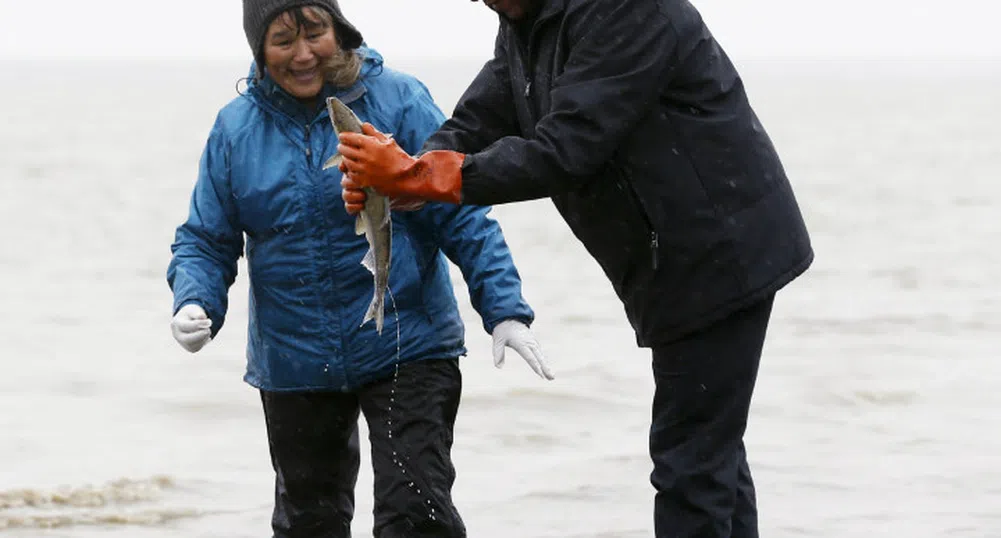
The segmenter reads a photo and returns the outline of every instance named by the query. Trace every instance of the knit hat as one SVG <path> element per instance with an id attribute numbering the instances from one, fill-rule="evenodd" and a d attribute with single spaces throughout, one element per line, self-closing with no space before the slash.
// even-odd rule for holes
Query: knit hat
<path id="1" fill-rule="evenodd" d="M 244 29 L 257 66 L 258 75 L 262 74 L 264 66 L 262 54 L 264 41 L 268 27 L 279 14 L 296 7 L 313 6 L 324 9 L 330 13 L 334 21 L 335 31 L 341 48 L 346 50 L 357 49 L 362 45 L 363 39 L 361 33 L 344 17 L 336 0 L 243 0 Z"/>

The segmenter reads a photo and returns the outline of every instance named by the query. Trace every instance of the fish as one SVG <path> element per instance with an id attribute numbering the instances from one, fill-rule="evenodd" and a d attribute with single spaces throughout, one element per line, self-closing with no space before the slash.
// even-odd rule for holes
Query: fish
<path id="1" fill-rule="evenodd" d="M 361 323 L 361 327 L 370 321 L 374 321 L 378 335 L 382 334 L 384 323 L 385 295 L 388 288 L 389 275 L 392 259 L 392 234 L 391 199 L 370 188 L 364 188 L 367 198 L 363 210 L 356 216 L 355 233 L 366 237 L 369 249 L 360 263 L 372 273 L 374 286 L 373 297 Z M 326 104 L 335 133 L 351 132 L 360 133 L 362 123 L 349 107 L 335 97 L 327 97 Z M 336 152 L 323 165 L 322 170 L 339 167 L 343 156 Z"/>

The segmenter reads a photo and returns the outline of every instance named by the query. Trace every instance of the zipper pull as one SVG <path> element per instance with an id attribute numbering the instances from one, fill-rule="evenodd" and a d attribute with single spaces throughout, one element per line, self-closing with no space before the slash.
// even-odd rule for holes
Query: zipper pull
<path id="1" fill-rule="evenodd" d="M 306 147 L 305 154 L 307 158 L 311 157 L 310 138 L 310 125 L 306 124 L 304 127 L 304 139 Z"/>
<path id="2" fill-rule="evenodd" d="M 528 81 L 526 84 L 524 92 L 524 97 L 530 97 L 532 82 Z"/>
<path id="3" fill-rule="evenodd" d="M 658 235 L 656 231 L 651 231 L 651 240 L 650 245 L 652 257 L 652 266 L 653 270 L 656 270 L 658 266 L 658 261 L 659 239 Z"/>

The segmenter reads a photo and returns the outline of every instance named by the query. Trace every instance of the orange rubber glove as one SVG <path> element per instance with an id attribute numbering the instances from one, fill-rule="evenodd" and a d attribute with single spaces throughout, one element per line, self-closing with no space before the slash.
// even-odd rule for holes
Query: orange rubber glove
<path id="1" fill-rule="evenodd" d="M 354 182 L 345 174 L 342 178 L 341 182 L 342 190 L 342 197 L 346 212 L 350 215 L 355 215 L 359 213 L 364 209 L 364 205 L 367 199 L 366 193 Z"/>
<path id="2" fill-rule="evenodd" d="M 337 150 L 343 157 L 341 169 L 358 187 L 370 187 L 382 194 L 394 198 L 416 200 L 429 200 L 457 204 L 461 203 L 462 165 L 465 155 L 454 151 L 438 150 L 427 152 L 418 159 L 409 155 L 392 139 L 381 133 L 369 123 L 364 123 L 362 127 L 363 134 L 353 133 L 343 133 L 339 135 L 340 143 Z"/>
<path id="3" fill-rule="evenodd" d="M 355 215 L 363 210 L 367 197 L 367 193 L 346 175 L 344 175 L 341 180 L 342 190 L 342 197 L 347 213 L 351 215 Z M 409 199 L 395 198 L 391 200 L 391 209 L 399 211 L 416 211 L 422 208 L 426 202 L 422 200 L 414 199 Z"/>

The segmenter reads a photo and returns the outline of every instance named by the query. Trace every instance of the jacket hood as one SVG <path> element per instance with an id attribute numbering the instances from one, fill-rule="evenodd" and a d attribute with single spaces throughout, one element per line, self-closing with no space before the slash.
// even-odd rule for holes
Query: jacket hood
<path id="1" fill-rule="evenodd" d="M 315 109 L 306 107 L 286 92 L 266 73 L 262 78 L 257 78 L 256 63 L 252 61 L 247 78 L 247 94 L 258 100 L 263 101 L 293 118 L 307 121 L 315 117 L 317 113 L 325 114 L 325 108 Z M 357 49 L 358 53 L 362 55 L 363 61 L 358 80 L 351 86 L 347 88 L 335 88 L 329 84 L 325 84 L 319 96 L 323 100 L 330 96 L 336 96 L 346 103 L 355 100 L 368 92 L 363 80 L 369 77 L 381 74 L 384 65 L 383 56 L 373 49 L 364 46 Z"/>
<path id="2" fill-rule="evenodd" d="M 369 47 L 363 42 L 362 46 L 355 50 L 363 57 L 363 63 L 360 74 L 360 79 L 377 73 L 382 69 L 384 62 L 382 55 L 376 50 Z M 248 83 L 248 87 L 252 87 L 258 84 L 257 73 L 257 64 L 255 60 L 251 60 L 247 77 Z"/>

